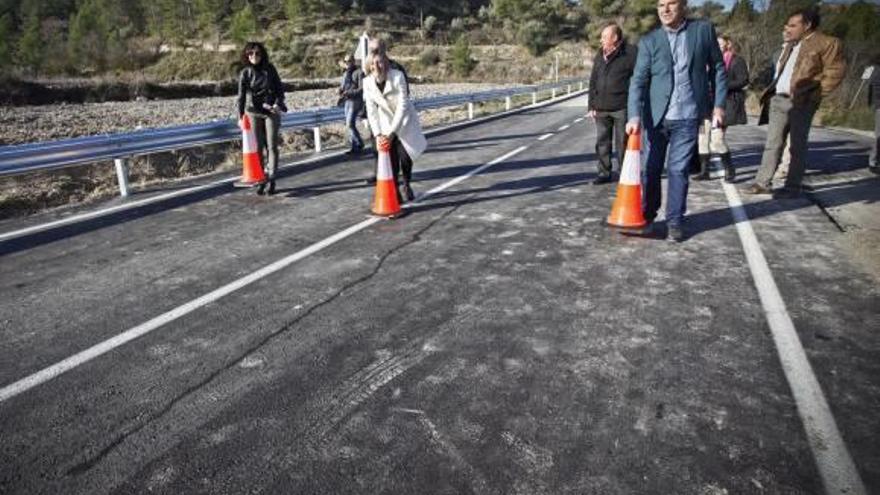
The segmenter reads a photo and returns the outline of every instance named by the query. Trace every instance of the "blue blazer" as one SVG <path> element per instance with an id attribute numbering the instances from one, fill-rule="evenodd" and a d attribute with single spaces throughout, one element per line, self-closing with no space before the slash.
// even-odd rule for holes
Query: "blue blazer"
<path id="1" fill-rule="evenodd" d="M 662 26 L 642 37 L 639 43 L 638 54 L 633 75 L 630 81 L 628 103 L 628 118 L 641 117 L 643 127 L 648 128 L 656 127 L 663 119 L 667 111 L 672 94 L 674 70 L 671 50 L 666 32 Z M 711 115 L 713 107 L 724 108 L 727 91 L 727 81 L 722 54 L 718 45 L 715 27 L 708 21 L 697 19 L 689 19 L 685 28 L 686 32 L 690 79 L 697 105 L 699 116 L 705 119 Z M 714 102 L 710 102 L 710 95 L 714 87 Z"/>

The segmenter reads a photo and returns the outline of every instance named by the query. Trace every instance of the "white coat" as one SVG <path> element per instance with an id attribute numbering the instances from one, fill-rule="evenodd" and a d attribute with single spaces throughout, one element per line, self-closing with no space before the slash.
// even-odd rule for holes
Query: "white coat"
<path id="1" fill-rule="evenodd" d="M 407 85 L 404 74 L 399 70 L 389 69 L 383 92 L 379 89 L 376 82 L 375 75 L 368 76 L 363 82 L 364 100 L 366 105 L 367 115 L 371 131 L 374 136 L 396 134 L 412 160 L 417 158 L 427 149 L 427 142 L 421 130 L 417 112 L 407 93 Z"/>

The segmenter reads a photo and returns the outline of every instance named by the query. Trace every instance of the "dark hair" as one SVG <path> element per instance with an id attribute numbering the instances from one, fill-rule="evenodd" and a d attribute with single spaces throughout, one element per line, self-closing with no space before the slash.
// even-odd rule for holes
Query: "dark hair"
<path id="1" fill-rule="evenodd" d="M 609 22 L 604 25 L 600 31 L 601 32 L 608 28 L 612 28 L 615 34 L 620 41 L 624 40 L 622 28 L 615 22 Z"/>
<path id="2" fill-rule="evenodd" d="M 800 16 L 804 22 L 810 24 L 810 29 L 814 30 L 818 29 L 821 20 L 820 15 L 818 9 L 814 8 L 802 8 L 797 10 L 796 10 L 789 15 L 788 19 L 796 16 Z"/>
<path id="3" fill-rule="evenodd" d="M 719 33 L 718 38 L 723 40 L 728 43 L 734 52 L 738 51 L 739 47 L 736 41 L 734 41 L 730 35 L 726 34 L 720 34 Z"/>
<path id="4" fill-rule="evenodd" d="M 266 49 L 262 43 L 256 42 L 247 42 L 245 45 L 241 55 L 241 62 L 243 66 L 251 65 L 248 56 L 251 53 L 256 52 L 260 54 L 260 60 L 259 65 L 264 66 L 269 64 L 269 58 Z"/>

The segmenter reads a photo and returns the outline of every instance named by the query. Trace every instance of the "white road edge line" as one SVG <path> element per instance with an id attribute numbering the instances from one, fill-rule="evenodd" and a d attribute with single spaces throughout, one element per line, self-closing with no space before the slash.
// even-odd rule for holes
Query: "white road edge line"
<path id="1" fill-rule="evenodd" d="M 235 181 L 240 177 L 233 177 L 212 182 L 204 185 L 191 187 L 152 197 L 130 202 L 107 208 L 65 218 L 21 229 L 0 234 L 0 242 L 30 234 L 51 229 L 57 227 L 75 223 L 107 215 L 118 211 L 122 211 L 180 196 L 188 195 L 203 189 L 209 189 L 221 184 Z"/>
<path id="2" fill-rule="evenodd" d="M 73 355 L 15 382 L 0 388 L 0 403 L 59 376 L 108 352 L 157 329 L 227 295 L 291 265 L 383 220 L 380 216 L 365 220 L 243 277 L 173 309 L 150 320 Z M 527 149 L 527 146 L 522 146 L 439 186 L 420 196 L 419 201 L 461 182 L 492 166 L 504 161 Z"/>
<path id="3" fill-rule="evenodd" d="M 825 396 L 808 360 L 793 324 L 735 186 L 726 183 L 722 185 L 734 218 L 739 237 L 743 246 L 752 276 L 759 294 L 786 379 L 790 387 L 814 457 L 822 478 L 826 493 L 831 494 L 866 495 L 867 491 L 850 454 L 841 436 Z"/>
<path id="4" fill-rule="evenodd" d="M 567 130 L 570 126 L 570 124 L 566 124 L 558 128 L 558 131 L 561 132 Z"/>
<path id="5" fill-rule="evenodd" d="M 226 183 L 231 183 L 239 180 L 240 176 L 233 176 L 210 182 L 206 184 L 194 186 L 134 201 L 126 202 L 122 204 L 77 215 L 0 234 L 0 242 L 47 230 L 104 216 L 114 213 L 160 202 L 177 197 L 184 196 L 203 190 L 207 190 Z M 331 158 L 337 155 L 342 156 L 343 150 L 325 155 L 314 156 L 279 166 L 284 168 L 296 165 L 303 165 Z"/>
<path id="6" fill-rule="evenodd" d="M 543 141 L 553 136 L 555 134 L 551 133 L 547 133 L 536 139 L 539 141 Z"/>

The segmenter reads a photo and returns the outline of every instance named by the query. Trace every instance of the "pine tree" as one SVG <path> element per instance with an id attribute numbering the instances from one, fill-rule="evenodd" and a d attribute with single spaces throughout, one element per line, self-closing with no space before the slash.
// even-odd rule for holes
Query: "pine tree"
<path id="1" fill-rule="evenodd" d="M 250 40 L 253 36 L 257 29 L 256 17 L 249 3 L 242 9 L 235 13 L 232 18 L 230 24 L 230 37 L 237 43 L 241 45 Z"/>
<path id="2" fill-rule="evenodd" d="M 468 76 L 478 63 L 473 59 L 470 47 L 466 37 L 462 34 L 458 39 L 450 52 L 450 65 L 454 73 L 461 76 Z"/>
<path id="3" fill-rule="evenodd" d="M 4 69 L 11 64 L 12 54 L 12 42 L 11 44 L 13 30 L 11 14 L 7 14 L 0 15 L 0 69 Z"/>
<path id="4" fill-rule="evenodd" d="M 32 75 L 36 75 L 41 70 L 44 54 L 40 30 L 41 26 L 40 21 L 40 17 L 38 11 L 34 10 L 25 17 L 23 32 L 19 39 L 16 52 L 18 63 L 26 69 L 30 71 Z"/>

